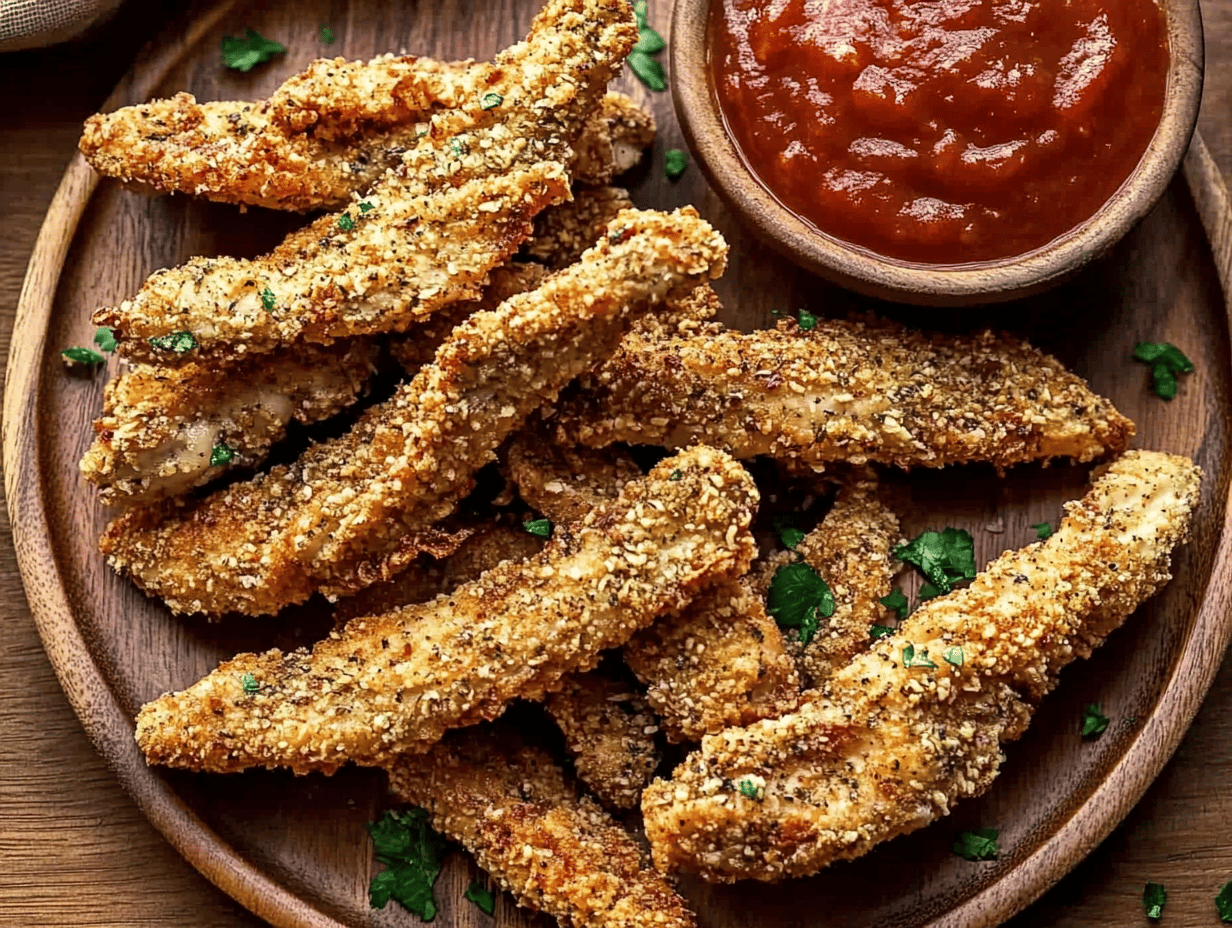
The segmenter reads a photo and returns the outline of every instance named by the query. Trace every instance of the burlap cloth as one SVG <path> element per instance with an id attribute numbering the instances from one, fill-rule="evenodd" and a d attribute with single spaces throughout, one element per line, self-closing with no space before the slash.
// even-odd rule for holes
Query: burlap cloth
<path id="1" fill-rule="evenodd" d="M 73 38 L 95 22 L 108 16 L 119 6 L 121 0 L 0 0 L 0 52 L 12 51 L 49 45 Z"/>

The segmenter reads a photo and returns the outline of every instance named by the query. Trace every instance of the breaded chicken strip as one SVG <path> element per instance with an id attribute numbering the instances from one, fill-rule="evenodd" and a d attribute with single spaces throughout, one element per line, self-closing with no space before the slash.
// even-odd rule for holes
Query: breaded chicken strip
<path id="1" fill-rule="evenodd" d="M 585 250 L 589 249 L 603 232 L 610 221 L 621 211 L 633 207 L 626 190 L 614 186 L 578 190 L 571 202 L 546 210 L 535 219 L 534 235 L 525 248 L 526 255 L 554 269 L 561 269 L 576 261 Z"/>
<path id="2" fill-rule="evenodd" d="M 520 905 L 555 916 L 561 925 L 590 928 L 694 928 L 696 921 L 684 901 L 654 869 L 634 838 L 590 799 L 579 797 L 559 768 L 544 751 L 522 744 L 506 727 L 477 727 L 454 733 L 426 754 L 398 759 L 390 769 L 390 789 L 400 800 L 426 808 L 434 828 L 463 845 Z"/>
<path id="3" fill-rule="evenodd" d="M 641 471 L 629 455 L 616 449 L 593 449 L 566 447 L 553 443 L 537 424 L 514 435 L 503 453 L 504 470 L 508 480 L 517 486 L 520 498 L 555 523 L 569 523 L 581 520 L 594 508 L 615 497 L 626 483 L 640 476 Z"/>
<path id="4" fill-rule="evenodd" d="M 836 672 L 821 693 L 788 716 L 711 736 L 665 781 L 657 781 L 644 793 L 643 812 L 656 863 L 661 870 L 688 869 L 712 881 L 773 880 L 813 873 L 834 861 L 858 857 L 882 841 L 920 828 L 948 813 L 957 801 L 986 792 L 999 770 L 1002 743 L 1022 735 L 1039 700 L 1054 687 L 1060 670 L 1076 657 L 1087 657 L 1126 617 L 1170 578 L 1171 553 L 1184 539 L 1199 496 L 1200 470 L 1186 458 L 1151 452 L 1128 452 L 1105 469 L 1082 500 L 1068 504 L 1059 529 L 1050 539 L 999 556 L 968 587 L 925 603 L 892 635 Z"/>
<path id="5" fill-rule="evenodd" d="M 418 552 L 406 539 L 445 517 L 471 487 L 473 473 L 495 457 L 495 449 L 533 410 L 551 401 L 565 384 L 613 350 L 634 317 L 652 305 L 721 273 L 727 249 L 721 237 L 689 207 L 671 214 L 631 211 L 620 214 L 605 237 L 578 263 L 545 281 L 538 289 L 512 297 L 494 311 L 476 313 L 455 329 L 428 366 L 387 401 L 369 410 L 346 436 L 311 447 L 294 465 L 276 468 L 169 514 L 145 510 L 127 514 L 110 525 L 100 545 L 113 567 L 179 612 L 271 614 L 320 590 L 328 595 L 345 595 L 401 571 Z"/>
<path id="6" fill-rule="evenodd" d="M 818 687 L 856 654 L 866 649 L 871 641 L 870 629 L 873 624 L 883 624 L 888 610 L 878 601 L 890 594 L 897 567 L 889 552 L 902 541 L 897 517 L 879 500 L 876 482 L 856 482 L 843 487 L 820 524 L 800 542 L 795 552 L 815 569 L 831 590 L 835 605 L 834 614 L 820 620 L 820 628 L 807 645 L 802 645 L 795 629 L 786 633 L 785 641 L 796 662 L 804 688 Z"/>
<path id="7" fill-rule="evenodd" d="M 597 447 L 618 441 L 678 447 L 702 440 L 717 443 L 741 459 L 766 454 L 819 468 L 834 460 L 934 467 L 983 460 L 1002 468 L 1023 461 L 1068 457 L 1084 461 L 1122 450 L 1133 433 L 1133 424 L 1051 357 L 1016 339 L 987 333 L 974 336 L 931 336 L 886 324 L 823 320 L 807 333 L 791 327 L 748 334 L 717 329 L 689 338 L 629 337 L 616 355 L 583 381 L 584 388 L 561 406 L 559 434 L 563 440 Z"/>
<path id="8" fill-rule="evenodd" d="M 347 760 L 370 766 L 390 765 L 401 753 L 424 751 L 448 730 L 497 717 L 514 698 L 537 700 L 559 687 L 565 673 L 594 666 L 603 650 L 617 646 L 656 617 L 688 600 L 700 587 L 747 569 L 754 547 L 748 528 L 759 497 L 744 468 L 724 453 L 701 447 L 683 452 L 628 486 L 612 506 L 594 513 L 574 532 L 558 532 L 540 554 L 525 562 L 502 564 L 447 596 L 380 615 L 357 618 L 308 651 L 241 654 L 183 692 L 163 696 L 141 708 L 135 737 L 149 762 L 212 772 L 232 772 L 255 766 L 286 766 L 299 773 L 334 770 Z"/>
<path id="9" fill-rule="evenodd" d="M 366 389 L 380 352 L 375 341 L 351 340 L 328 346 L 303 345 L 277 352 L 243 369 L 190 362 L 176 367 L 138 364 L 105 386 L 103 414 L 93 423 L 96 439 L 79 464 L 83 477 L 100 486 L 100 500 L 109 505 L 144 505 L 189 492 L 234 467 L 254 468 L 264 460 L 271 447 L 285 436 L 289 422 L 311 423 L 326 419 L 353 404 Z"/>
<path id="10" fill-rule="evenodd" d="M 434 114 L 426 134 L 352 209 L 324 217 L 290 236 L 270 254 L 255 259 L 197 258 L 182 267 L 153 274 L 133 299 L 94 314 L 98 324 L 113 327 L 122 352 L 137 359 L 228 358 L 267 351 L 298 341 L 326 343 L 348 336 L 405 330 L 413 321 L 452 304 L 477 297 L 490 272 L 507 260 L 532 233 L 531 221 L 544 207 L 569 198 L 567 164 L 585 121 L 636 38 L 636 28 L 625 0 L 549 0 L 525 41 L 497 56 L 497 82 L 478 81 L 463 96 L 461 106 Z M 484 108 L 482 100 L 493 92 L 503 97 L 501 106 Z"/>
<path id="11" fill-rule="evenodd" d="M 620 809 L 638 808 L 642 792 L 652 779 L 662 757 L 654 739 L 659 724 L 634 686 L 601 669 L 565 675 L 560 690 L 547 696 L 545 708 L 564 734 L 566 748 L 573 759 L 578 778 L 606 805 Z"/>

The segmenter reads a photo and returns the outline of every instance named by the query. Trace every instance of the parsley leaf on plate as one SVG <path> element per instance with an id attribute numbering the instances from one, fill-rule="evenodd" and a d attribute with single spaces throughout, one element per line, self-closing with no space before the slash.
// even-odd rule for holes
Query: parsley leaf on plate
<path id="1" fill-rule="evenodd" d="M 895 587 L 890 594 L 879 599 L 879 603 L 887 608 L 896 612 L 900 619 L 904 619 L 908 615 L 909 607 L 908 601 L 901 588 Z"/>
<path id="2" fill-rule="evenodd" d="M 954 528 L 947 528 L 940 532 L 927 530 L 910 543 L 895 548 L 892 552 L 892 557 L 917 566 L 929 582 L 919 593 L 921 599 L 952 591 L 956 582 L 976 577 L 973 539 L 969 532 Z"/>
<path id="3" fill-rule="evenodd" d="M 445 847 L 445 840 L 429 827 L 427 810 L 415 807 L 405 812 L 386 810 L 378 821 L 366 826 L 372 838 L 376 860 L 388 868 L 372 878 L 369 890 L 369 898 L 372 908 L 384 908 L 392 898 L 424 921 L 432 921 L 439 910 L 433 892 L 433 885 L 440 871 Z"/>
<path id="4" fill-rule="evenodd" d="M 92 365 L 101 363 L 105 360 L 102 355 L 90 349 L 78 346 L 74 346 L 62 350 L 61 355 L 66 359 L 72 362 L 81 364 Z"/>
<path id="5" fill-rule="evenodd" d="M 319 29 L 319 33 L 321 42 L 328 45 L 334 43 L 336 39 L 336 36 L 332 29 L 326 24 L 322 24 Z"/>
<path id="6" fill-rule="evenodd" d="M 183 354 L 196 348 L 198 344 L 192 333 L 187 331 L 180 331 L 161 336 L 152 336 L 147 340 L 154 348 L 171 351 L 177 354 Z"/>
<path id="7" fill-rule="evenodd" d="M 495 906 L 495 897 L 491 890 L 487 888 L 483 881 L 477 878 L 472 881 L 465 892 L 463 897 L 476 905 L 481 911 L 490 916 L 494 914 Z"/>
<path id="8" fill-rule="evenodd" d="M 814 314 L 803 308 L 799 310 L 798 319 L 798 328 L 802 331 L 810 331 L 815 328 L 818 322 L 818 317 Z"/>
<path id="9" fill-rule="evenodd" d="M 997 859 L 999 852 L 997 841 L 999 831 L 993 828 L 979 828 L 972 831 L 960 832 L 951 849 L 954 854 L 970 861 L 984 861 Z"/>
<path id="10" fill-rule="evenodd" d="M 687 154 L 683 150 L 677 149 L 670 149 L 665 151 L 664 156 L 665 174 L 669 180 L 677 180 L 684 174 L 687 167 Z"/>
<path id="11" fill-rule="evenodd" d="M 644 53 L 632 51 L 627 59 L 631 69 L 641 82 L 652 90 L 663 91 L 667 89 L 667 84 L 664 70 L 661 64 L 656 60 Z"/>
<path id="12" fill-rule="evenodd" d="M 627 58 L 630 68 L 640 81 L 652 90 L 659 91 L 666 90 L 667 84 L 662 65 L 651 56 L 664 50 L 667 42 L 648 24 L 648 8 L 646 0 L 634 0 L 633 8 L 638 30 L 638 39 Z M 668 176 L 672 177 L 669 167 Z"/>
<path id="13" fill-rule="evenodd" d="M 1215 897 L 1215 903 L 1217 912 L 1222 922 L 1228 923 L 1232 923 L 1232 880 L 1223 886 L 1220 891 Z"/>
<path id="14" fill-rule="evenodd" d="M 221 45 L 224 66 L 243 72 L 248 72 L 255 66 L 265 62 L 278 55 L 285 54 L 286 48 L 279 43 L 265 39 L 251 28 L 247 28 L 243 39 L 228 35 L 223 38 Z"/>
<path id="15" fill-rule="evenodd" d="M 773 531 L 787 550 L 795 551 L 800 543 L 806 536 L 805 532 L 791 524 L 791 516 L 781 515 L 773 518 Z"/>
<path id="16" fill-rule="evenodd" d="M 1042 541 L 1048 539 L 1053 534 L 1053 530 L 1049 522 L 1041 522 L 1031 526 L 1036 532 L 1038 540 Z"/>
<path id="17" fill-rule="evenodd" d="M 1162 915 L 1162 910 L 1167 898 L 1166 890 L 1163 884 L 1148 882 L 1144 887 L 1142 900 L 1147 917 L 1153 919 L 1159 919 Z"/>
<path id="18" fill-rule="evenodd" d="M 896 629 L 890 627 L 878 624 L 874 624 L 870 626 L 869 632 L 871 640 L 876 640 L 893 635 Z"/>
<path id="19" fill-rule="evenodd" d="M 1103 714 L 1101 705 L 1097 703 L 1090 703 L 1085 706 L 1082 717 L 1081 732 L 1082 737 L 1097 737 L 1107 729 L 1110 719 Z"/>
<path id="20" fill-rule="evenodd" d="M 118 346 L 112 329 L 104 326 L 96 328 L 93 339 L 96 346 L 107 352 L 114 352 Z"/>
<path id="21" fill-rule="evenodd" d="M 553 527 L 552 523 L 547 517 L 534 520 L 528 521 L 523 524 L 524 530 L 530 534 L 546 539 L 551 538 Z"/>
<path id="22" fill-rule="evenodd" d="M 1176 375 L 1182 373 L 1191 373 L 1194 369 L 1192 362 L 1174 344 L 1165 343 L 1138 343 L 1133 354 L 1134 359 L 1147 363 L 1151 368 L 1152 385 L 1157 396 L 1169 401 L 1175 397 L 1178 387 Z"/>
<path id="23" fill-rule="evenodd" d="M 767 595 L 767 610 L 781 628 L 798 628 L 801 644 L 808 644 L 819 629 L 821 617 L 833 616 L 835 609 L 835 603 L 828 585 L 812 566 L 805 562 L 797 562 L 780 567 L 774 575 Z"/>

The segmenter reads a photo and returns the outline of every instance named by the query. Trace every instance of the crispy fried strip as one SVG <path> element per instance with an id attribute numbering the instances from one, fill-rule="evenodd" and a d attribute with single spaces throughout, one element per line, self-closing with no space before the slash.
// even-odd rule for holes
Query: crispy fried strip
<path id="1" fill-rule="evenodd" d="M 565 735 L 565 746 L 572 757 L 578 778 L 606 805 L 621 809 L 638 808 L 642 791 L 650 782 L 662 758 L 654 738 L 658 725 L 646 702 L 633 686 L 600 669 L 565 675 L 560 690 L 548 696 L 544 706 Z"/>
<path id="2" fill-rule="evenodd" d="M 561 269 L 576 261 L 584 251 L 590 248 L 619 212 L 633 207 L 626 190 L 614 187 L 577 190 L 573 202 L 545 211 L 536 218 L 534 235 L 525 248 L 526 254 L 554 269 Z"/>
<path id="3" fill-rule="evenodd" d="M 721 273 L 727 245 L 690 207 L 671 214 L 629 211 L 615 219 L 613 231 L 575 265 L 545 281 L 539 289 L 510 298 L 495 311 L 477 313 L 455 329 L 428 366 L 386 402 L 370 409 L 346 436 L 311 447 L 296 464 L 271 470 L 168 515 L 141 510 L 125 515 L 110 525 L 100 545 L 114 567 L 179 612 L 266 614 L 305 599 L 315 590 L 340 596 L 394 575 L 417 553 L 404 545 L 407 533 L 442 520 L 470 488 L 474 472 L 494 458 L 494 450 L 535 408 L 553 400 L 559 388 L 613 349 L 634 317 L 651 305 Z"/>
<path id="4" fill-rule="evenodd" d="M 619 441 L 679 447 L 702 439 L 719 444 L 741 459 L 766 454 L 818 467 L 837 460 L 931 467 L 983 460 L 999 466 L 1063 456 L 1085 461 L 1122 450 L 1133 433 L 1132 424 L 1053 358 L 1017 340 L 988 333 L 975 336 L 930 336 L 889 325 L 827 320 L 807 332 L 787 328 L 746 334 L 715 329 L 691 338 L 628 337 L 617 354 L 584 381 L 585 388 L 561 406 L 560 438 L 596 447 Z"/>
<path id="5" fill-rule="evenodd" d="M 562 925 L 592 928 L 694 928 L 696 921 L 683 900 L 652 867 L 635 840 L 594 802 L 578 796 L 556 764 L 543 751 L 521 744 L 507 729 L 473 728 L 453 735 L 426 754 L 399 759 L 390 769 L 390 789 L 400 800 L 427 808 L 434 827 L 463 845 L 520 905 L 556 916 Z"/>
<path id="6" fill-rule="evenodd" d="M 1083 499 L 1066 505 L 1066 516 L 1052 538 L 998 557 L 966 588 L 925 603 L 890 637 L 834 673 L 823 691 L 793 714 L 708 737 L 668 780 L 657 781 L 644 793 L 643 812 L 656 863 L 661 870 L 688 869 L 714 881 L 773 880 L 813 873 L 834 861 L 859 857 L 880 842 L 917 829 L 948 813 L 956 801 L 985 792 L 999 770 L 1002 743 L 1021 736 L 1039 699 L 1054 687 L 1060 670 L 1076 657 L 1087 657 L 1132 611 L 1170 578 L 1171 551 L 1185 539 L 1191 513 L 1199 499 L 1200 470 L 1187 458 L 1135 450 L 1110 464 Z M 907 646 L 937 666 L 904 667 Z M 738 791 L 742 780 L 760 793 L 755 800 Z"/>
<path id="7" fill-rule="evenodd" d="M 658 615 L 685 602 L 699 587 L 747 569 L 754 547 L 748 528 L 758 498 L 755 486 L 740 465 L 721 452 L 699 446 L 674 457 L 634 483 L 606 510 L 595 513 L 573 533 L 559 532 L 540 554 L 523 563 L 505 563 L 438 599 L 380 615 L 357 618 L 308 651 L 241 654 L 183 692 L 163 696 L 141 708 L 136 737 L 149 762 L 216 772 L 232 772 L 255 766 L 287 766 L 297 772 L 332 771 L 348 760 L 364 765 L 388 765 L 401 753 L 425 750 L 449 729 L 497 717 L 512 699 L 542 699 L 570 671 L 594 666 L 602 650 L 617 646 Z"/>
<path id="8" fill-rule="evenodd" d="M 566 164 L 583 125 L 635 38 L 635 27 L 624 0 L 549 0 L 526 41 L 497 56 L 497 82 L 476 81 L 464 94 L 460 106 L 433 114 L 427 134 L 352 210 L 323 217 L 288 238 L 270 254 L 256 259 L 198 258 L 177 269 L 156 272 L 133 299 L 94 314 L 98 324 L 116 328 L 121 350 L 133 358 L 177 359 L 173 350 L 154 340 L 186 332 L 194 339 L 193 357 L 229 358 L 299 341 L 326 343 L 347 336 L 404 330 L 415 320 L 456 302 L 476 298 L 490 271 L 508 259 L 532 232 L 531 220 L 545 207 L 569 197 Z M 504 103 L 484 110 L 481 98 L 488 92 L 500 92 Z M 261 296 L 268 288 L 273 309 L 264 309 Z"/>
<path id="9" fill-rule="evenodd" d="M 523 501 L 546 516 L 554 523 L 568 524 L 583 519 L 590 510 L 615 497 L 626 483 L 640 475 L 640 470 L 630 456 L 615 449 L 601 450 L 565 447 L 554 443 L 537 427 L 521 431 L 512 437 L 503 457 L 507 478 L 516 485 Z"/>

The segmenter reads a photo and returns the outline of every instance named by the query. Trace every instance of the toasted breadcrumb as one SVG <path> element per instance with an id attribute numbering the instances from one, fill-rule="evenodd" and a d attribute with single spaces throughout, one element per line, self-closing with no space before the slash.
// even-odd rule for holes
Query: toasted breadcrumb
<path id="1" fill-rule="evenodd" d="M 555 916 L 562 926 L 597 928 L 695 928 L 696 920 L 682 899 L 654 869 L 634 838 L 590 799 L 579 798 L 559 767 L 542 750 L 521 744 L 509 730 L 479 728 L 454 733 L 426 754 L 399 758 L 390 769 L 390 789 L 400 800 L 426 808 L 434 827 L 469 850 L 480 864 L 520 905 Z"/>
<path id="2" fill-rule="evenodd" d="M 1066 456 L 1082 462 L 1123 450 L 1134 429 L 1130 422 L 1055 359 L 1017 340 L 988 333 L 972 336 L 931 336 L 886 324 L 824 320 L 807 332 L 788 327 L 748 334 L 716 329 L 688 338 L 661 338 L 631 335 L 615 356 L 584 380 L 584 388 L 561 406 L 560 439 L 598 447 L 618 441 L 678 447 L 700 440 L 717 443 L 741 459 L 766 454 L 820 468 L 833 460 L 934 467 L 981 460 L 1000 466 Z"/>
<path id="3" fill-rule="evenodd" d="M 402 753 L 425 750 L 449 729 L 497 717 L 514 698 L 537 700 L 559 687 L 565 673 L 594 666 L 603 650 L 618 646 L 665 611 L 678 607 L 703 586 L 747 569 L 754 547 L 748 528 L 759 497 L 745 469 L 723 453 L 699 446 L 667 460 L 642 479 L 631 483 L 608 508 L 595 512 L 573 533 L 558 532 L 540 554 L 525 562 L 501 564 L 447 596 L 380 615 L 357 618 L 309 650 L 241 654 L 183 692 L 165 695 L 145 705 L 138 715 L 136 739 L 149 762 L 211 772 L 232 772 L 255 766 L 286 766 L 298 773 L 333 770 L 349 760 L 364 765 L 387 765 Z"/>
<path id="4" fill-rule="evenodd" d="M 525 245 L 526 254 L 553 269 L 561 269 L 576 261 L 584 251 L 590 248 L 619 212 L 634 207 L 626 190 L 614 187 L 578 190 L 571 202 L 546 210 L 536 218 L 533 238 Z"/>
<path id="5" fill-rule="evenodd" d="M 555 523 L 579 522 L 594 507 L 615 497 L 626 483 L 640 475 L 640 470 L 629 455 L 615 449 L 593 449 L 565 447 L 556 444 L 537 427 L 515 433 L 502 455 L 507 479 L 516 485 L 521 499 Z"/>
<path id="6" fill-rule="evenodd" d="M 1077 657 L 1085 657 L 1141 603 L 1170 579 L 1171 552 L 1186 537 L 1190 516 L 1199 499 L 1200 470 L 1186 457 L 1132 450 L 1105 468 L 1082 500 L 1068 504 L 1060 527 L 1049 539 L 999 556 L 967 587 L 923 604 L 895 633 L 838 670 L 816 696 L 788 716 L 714 734 L 666 780 L 657 781 L 644 792 L 643 812 L 657 867 L 664 871 L 687 868 L 712 881 L 773 880 L 810 874 L 835 861 L 860 857 L 880 842 L 917 829 L 950 812 L 956 801 L 985 793 L 1002 764 L 1001 744 L 1022 735 L 1039 700 L 1055 686 L 1060 669 Z M 904 666 L 907 645 L 937 666 Z M 752 781 L 757 798 L 744 796 L 738 784 Z"/>

